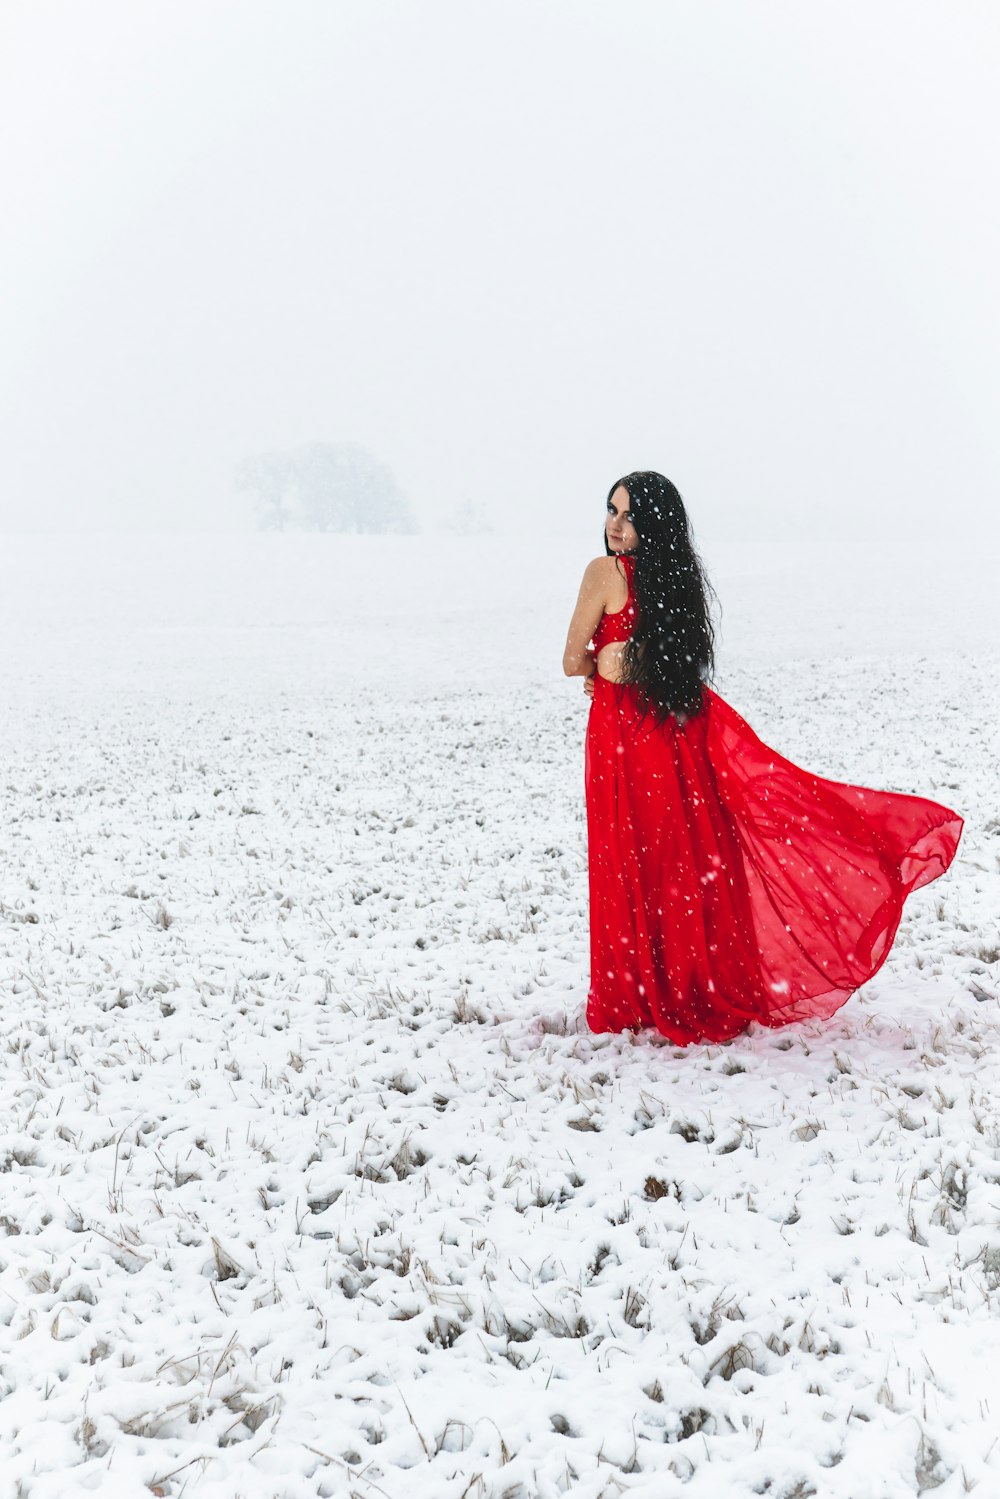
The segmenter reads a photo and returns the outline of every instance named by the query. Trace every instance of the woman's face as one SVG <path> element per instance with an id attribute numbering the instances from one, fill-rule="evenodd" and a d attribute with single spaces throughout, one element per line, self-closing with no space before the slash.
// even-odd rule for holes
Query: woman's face
<path id="1" fill-rule="evenodd" d="M 619 485 L 612 494 L 607 504 L 606 521 L 606 535 L 611 552 L 615 554 L 634 552 L 638 544 L 638 534 L 632 520 L 629 508 L 630 502 L 628 492 L 623 485 Z"/>

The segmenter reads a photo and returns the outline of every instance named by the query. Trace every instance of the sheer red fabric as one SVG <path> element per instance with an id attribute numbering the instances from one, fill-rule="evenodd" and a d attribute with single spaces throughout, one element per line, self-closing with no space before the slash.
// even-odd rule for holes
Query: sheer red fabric
<path id="1" fill-rule="evenodd" d="M 702 709 L 684 724 L 672 717 L 658 727 L 651 713 L 641 725 L 637 689 L 596 676 L 588 723 L 585 764 L 590 896 L 591 976 L 586 1015 L 592 1031 L 655 1028 L 678 1044 L 727 1040 L 756 1022 L 774 1028 L 802 1019 L 829 1016 L 878 970 L 891 950 L 907 895 L 943 874 L 955 856 L 964 823 L 958 814 L 925 798 L 837 783 L 804 771 L 764 744 L 734 709 L 707 687 Z"/>

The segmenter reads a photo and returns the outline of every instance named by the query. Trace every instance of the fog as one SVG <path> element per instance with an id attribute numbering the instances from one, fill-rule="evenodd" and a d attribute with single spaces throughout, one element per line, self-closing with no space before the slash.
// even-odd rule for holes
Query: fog
<path id="1" fill-rule="evenodd" d="M 895 547 L 981 556 L 997 544 L 1000 207 L 995 159 L 1000 130 L 1000 15 L 992 4 L 670 3 L 346 3 L 66 3 L 5 3 L 0 73 L 3 304 L 0 313 L 0 530 L 246 530 L 256 523 L 232 475 L 245 455 L 315 441 L 362 443 L 391 468 L 426 531 L 445 527 L 463 502 L 479 506 L 484 524 L 541 548 L 599 530 L 608 485 L 630 468 L 657 467 L 681 486 L 699 534 L 712 544 L 833 543 L 888 556 Z"/>

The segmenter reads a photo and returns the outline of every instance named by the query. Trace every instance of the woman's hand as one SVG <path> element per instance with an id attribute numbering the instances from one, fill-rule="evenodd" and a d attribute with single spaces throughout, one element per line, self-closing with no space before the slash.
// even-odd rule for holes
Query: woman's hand
<path id="1" fill-rule="evenodd" d="M 594 676 L 596 672 L 585 678 L 583 685 L 585 694 L 592 699 L 594 695 Z"/>

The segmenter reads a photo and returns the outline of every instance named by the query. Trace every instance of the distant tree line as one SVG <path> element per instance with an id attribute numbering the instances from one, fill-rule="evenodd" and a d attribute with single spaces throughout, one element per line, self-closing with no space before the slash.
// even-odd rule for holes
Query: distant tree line
<path id="1" fill-rule="evenodd" d="M 248 456 L 237 466 L 237 489 L 252 494 L 258 523 L 262 529 L 335 532 L 412 533 L 418 529 L 413 513 L 390 469 L 359 444 L 312 442 L 296 448 Z"/>
<path id="2" fill-rule="evenodd" d="M 475 535 L 492 533 L 493 528 L 482 504 L 466 497 L 457 505 L 453 511 L 447 514 L 441 524 L 444 530 L 460 535 Z"/>

